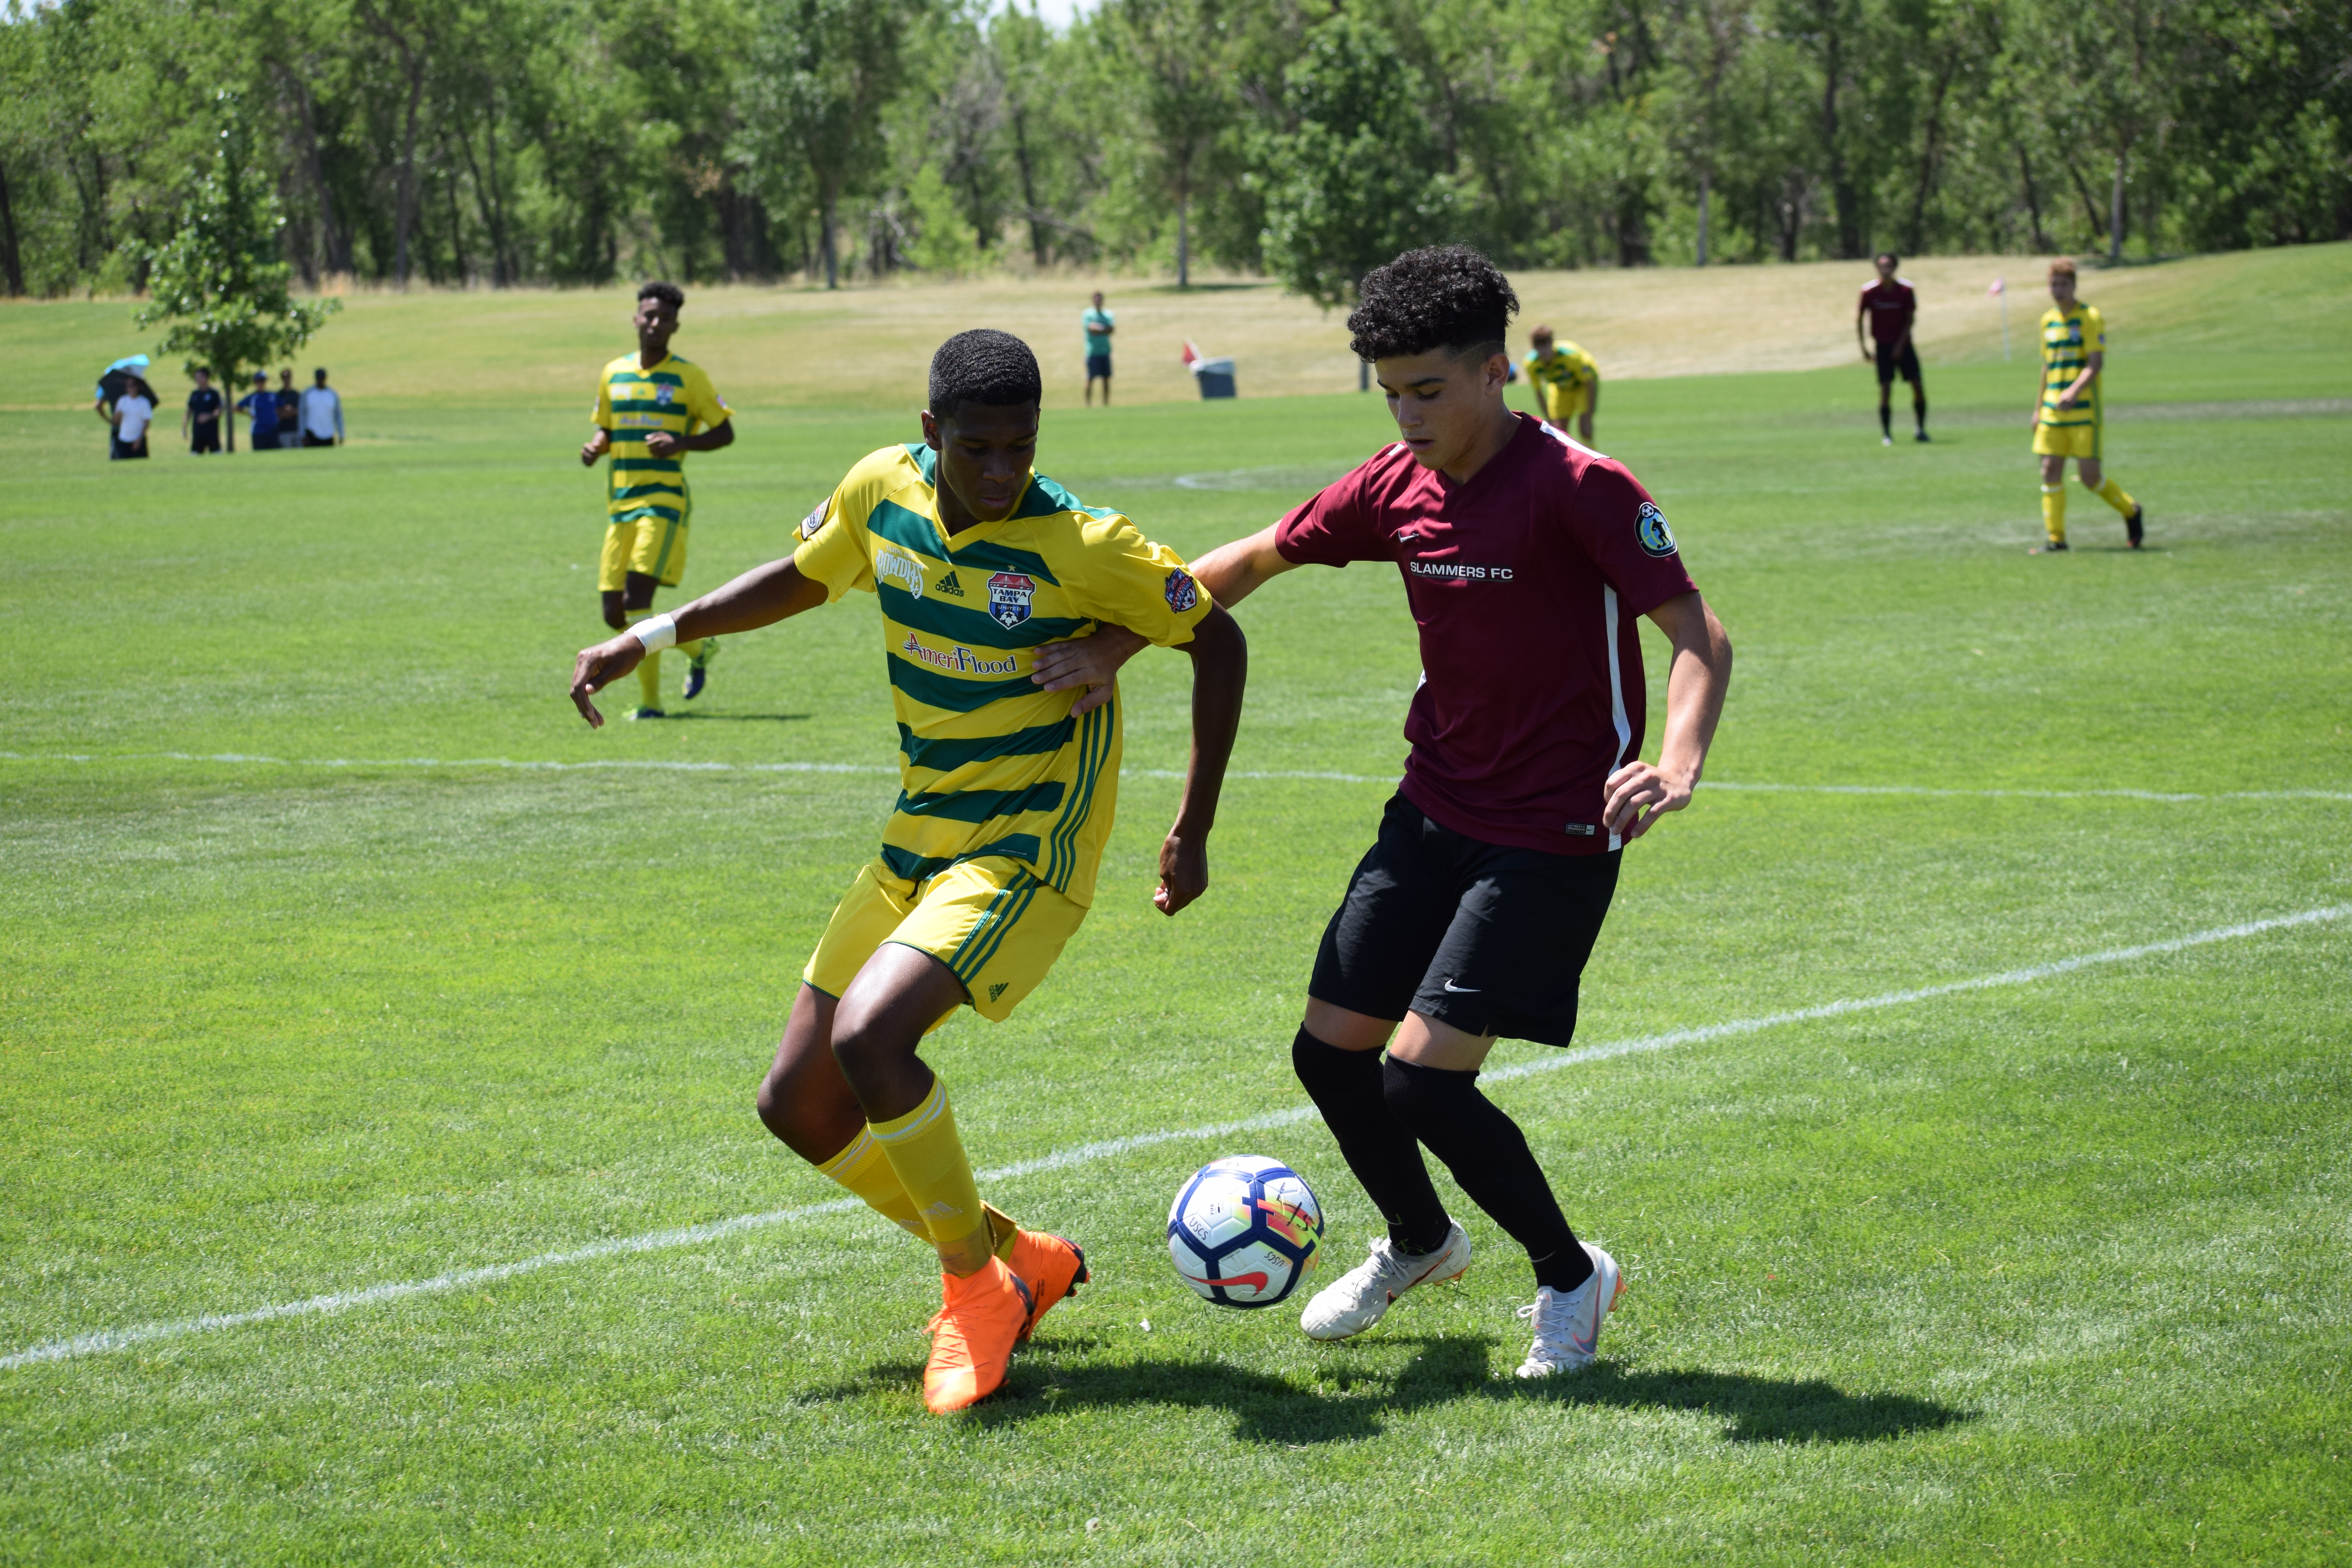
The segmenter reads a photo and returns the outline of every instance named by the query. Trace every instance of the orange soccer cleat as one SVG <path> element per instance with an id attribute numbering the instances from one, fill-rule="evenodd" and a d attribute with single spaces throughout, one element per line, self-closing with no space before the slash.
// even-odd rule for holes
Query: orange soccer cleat
<path id="1" fill-rule="evenodd" d="M 1034 1295 L 1034 1310 L 1022 1337 L 1025 1340 L 1046 1312 L 1079 1285 L 1091 1279 L 1083 1250 L 1061 1236 L 1022 1229 L 1016 1231 L 1008 1262 L 1015 1277 L 1028 1284 Z"/>
<path id="2" fill-rule="evenodd" d="M 924 1379 L 924 1399 L 930 1412 L 942 1415 L 967 1407 L 992 1394 L 1004 1382 L 1011 1354 L 1033 1321 L 1034 1298 L 1030 1287 L 1002 1261 L 992 1255 L 982 1268 L 968 1277 L 943 1276 L 944 1304 L 929 1326 L 935 1339 Z"/>

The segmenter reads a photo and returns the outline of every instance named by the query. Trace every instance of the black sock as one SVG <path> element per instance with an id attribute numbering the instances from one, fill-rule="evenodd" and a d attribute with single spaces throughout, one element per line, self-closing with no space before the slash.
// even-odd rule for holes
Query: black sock
<path id="1" fill-rule="evenodd" d="M 1396 1117 L 1444 1163 L 1467 1195 L 1528 1251 L 1538 1284 L 1563 1292 L 1576 1289 L 1593 1273 L 1592 1262 L 1570 1228 L 1544 1175 L 1516 1123 L 1475 1088 L 1477 1073 L 1433 1068 L 1391 1058 L 1384 1066 L 1384 1098 Z"/>
<path id="2" fill-rule="evenodd" d="M 1883 435 L 1891 438 L 1891 405 L 1883 403 L 1879 411 Z"/>
<path id="3" fill-rule="evenodd" d="M 1919 432 L 1924 434 L 1927 413 L 1927 403 L 1923 395 L 1915 400 L 1914 409 L 1916 426 Z"/>
<path id="4" fill-rule="evenodd" d="M 1294 1071 L 1322 1114 L 1349 1167 L 1388 1224 L 1391 1241 L 1402 1251 L 1416 1254 L 1433 1251 L 1444 1244 L 1451 1222 L 1433 1187 L 1413 1136 L 1391 1112 L 1384 1098 L 1380 1051 L 1344 1051 L 1315 1037 L 1302 1026 L 1293 1043 Z"/>

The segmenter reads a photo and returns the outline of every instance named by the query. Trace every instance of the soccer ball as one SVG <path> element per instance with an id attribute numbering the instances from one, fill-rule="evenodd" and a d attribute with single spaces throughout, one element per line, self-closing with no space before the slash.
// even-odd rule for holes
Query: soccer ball
<path id="1" fill-rule="evenodd" d="M 1177 1272 L 1199 1294 L 1213 1304 L 1240 1308 L 1261 1308 L 1283 1302 L 1316 1266 L 1324 1222 L 1318 1202 L 1303 1178 L 1279 1162 L 1255 1156 L 1230 1156 L 1212 1162 L 1184 1182 L 1171 1207 L 1167 1228 L 1169 1251 Z"/>

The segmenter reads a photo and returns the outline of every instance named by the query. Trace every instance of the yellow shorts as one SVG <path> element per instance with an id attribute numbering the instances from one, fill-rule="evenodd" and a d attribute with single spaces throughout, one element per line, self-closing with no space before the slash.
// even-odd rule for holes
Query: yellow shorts
<path id="1" fill-rule="evenodd" d="M 1571 420 L 1583 414 L 1588 406 L 1588 390 L 1580 387 L 1538 398 L 1545 410 L 1544 420 L 1558 428 L 1563 427 Z"/>
<path id="2" fill-rule="evenodd" d="M 631 521 L 609 523 L 600 557 L 598 590 L 615 593 L 625 589 L 625 574 L 633 573 L 655 578 L 661 586 L 675 587 L 680 582 L 687 553 L 688 525 L 684 519 L 674 521 L 650 515 Z"/>
<path id="3" fill-rule="evenodd" d="M 1087 910 L 1013 862 L 994 858 L 957 863 L 919 886 L 892 875 L 878 858 L 863 868 L 833 915 L 803 973 L 805 983 L 836 999 L 880 945 L 894 942 L 929 953 L 946 964 L 961 982 L 973 1008 L 992 1022 L 1003 1021 L 1042 982 Z"/>
<path id="4" fill-rule="evenodd" d="M 2095 460 L 2102 458 L 2101 441 L 2102 421 L 2095 419 L 2089 423 L 2065 426 L 2056 426 L 2037 423 L 2033 430 L 2032 451 L 2038 455 Z"/>

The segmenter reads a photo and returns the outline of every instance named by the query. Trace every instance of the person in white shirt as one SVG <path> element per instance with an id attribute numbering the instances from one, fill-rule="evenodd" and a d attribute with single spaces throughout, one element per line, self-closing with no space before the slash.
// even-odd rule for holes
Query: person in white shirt
<path id="1" fill-rule="evenodd" d="M 328 373 L 323 367 L 314 372 L 314 385 L 301 393 L 299 420 L 303 447 L 329 447 L 340 444 L 345 437 L 340 395 L 327 384 Z"/>
<path id="2" fill-rule="evenodd" d="M 114 459 L 144 458 L 149 455 L 146 444 L 146 431 L 153 417 L 155 406 L 152 391 L 143 381 L 133 378 L 125 395 L 115 402 L 111 417 L 114 429 L 110 458 Z"/>

